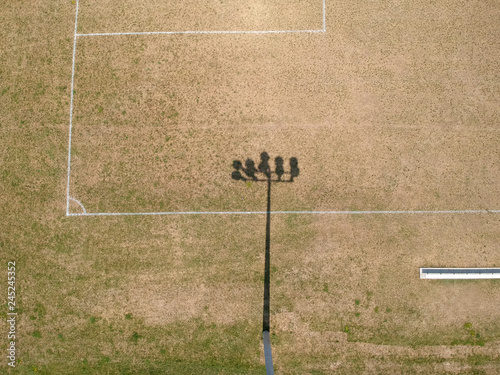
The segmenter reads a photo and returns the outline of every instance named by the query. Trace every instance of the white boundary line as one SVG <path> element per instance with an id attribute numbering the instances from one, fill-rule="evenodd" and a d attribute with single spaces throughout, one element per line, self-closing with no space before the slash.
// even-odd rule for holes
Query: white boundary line
<path id="1" fill-rule="evenodd" d="M 160 35 L 189 34 L 274 34 L 297 33 L 322 33 L 326 32 L 326 0 L 323 0 L 322 4 L 323 12 L 322 17 L 323 29 L 319 30 L 289 30 L 235 31 L 170 31 L 148 32 L 128 32 L 106 33 L 93 33 L 77 34 L 79 4 L 79 0 L 76 1 L 74 36 L 72 62 L 71 86 L 69 126 L 67 180 L 66 195 L 66 216 L 123 215 L 158 215 L 181 214 L 197 214 L 202 212 L 186 212 L 182 213 L 174 212 L 148 213 L 111 213 L 91 214 L 87 213 L 83 205 L 77 200 L 70 196 L 71 151 L 72 140 L 74 89 L 76 52 L 77 40 L 78 37 L 93 36 L 109 36 L 132 35 Z M 85 213 L 69 213 L 71 199 L 77 202 L 83 209 Z M 204 212 L 206 214 L 224 214 L 227 212 Z M 249 213 L 259 213 L 257 212 L 246 212 Z"/>
<path id="2" fill-rule="evenodd" d="M 159 35 L 164 34 L 168 35 L 181 34 L 273 34 L 296 33 L 318 33 L 325 32 L 325 29 L 318 30 L 273 30 L 265 31 L 267 30 L 243 31 L 168 31 L 146 32 L 127 32 L 105 33 L 97 33 L 77 34 L 76 37 L 103 36 L 112 36 L 135 35 Z"/>
<path id="3" fill-rule="evenodd" d="M 70 182 L 71 160 L 71 154 L 72 132 L 73 104 L 74 92 L 75 61 L 76 57 L 77 33 L 78 16 L 79 4 L 79 0 L 76 0 L 75 22 L 74 33 L 73 53 L 72 58 L 72 65 L 71 86 L 70 107 L 69 130 L 68 153 L 68 160 L 67 183 L 67 190 L 66 211 L 66 215 L 69 215 L 70 195 Z M 86 212 L 84 208 L 85 214 Z"/>
<path id="4" fill-rule="evenodd" d="M 433 210 L 410 210 L 406 211 L 271 211 L 272 214 L 324 214 L 347 215 L 360 215 L 383 214 L 475 214 L 496 213 L 500 213 L 500 210 Z M 227 215 L 238 214 L 242 215 L 261 214 L 267 214 L 267 211 L 185 211 L 183 212 L 151 212 L 129 213 L 69 213 L 65 216 L 121 216 L 162 215 Z"/>
<path id="5" fill-rule="evenodd" d="M 78 204 L 82 209 L 84 214 L 87 214 L 87 212 L 85 208 L 82 203 L 78 200 L 72 197 L 69 197 L 70 199 L 71 200 Z"/>
<path id="6" fill-rule="evenodd" d="M 326 32 L 326 0 L 323 0 L 323 30 L 286 30 L 264 31 L 176 31 L 154 32 L 129 32 L 77 34 L 77 28 L 78 22 L 79 0 L 76 1 L 75 23 L 72 64 L 71 87 L 69 133 L 67 188 L 66 216 L 115 216 L 168 215 L 217 215 L 238 214 L 242 215 L 257 214 L 266 214 L 266 211 L 195 211 L 173 212 L 150 212 L 128 213 L 87 213 L 85 208 L 81 202 L 70 196 L 71 147 L 72 139 L 72 129 L 74 84 L 77 37 L 94 36 L 133 35 L 148 35 L 163 34 L 167 35 L 180 34 L 272 34 L 295 33 L 317 33 Z M 405 211 L 271 211 L 272 214 L 319 214 L 352 215 L 389 214 L 471 214 L 500 213 L 500 210 L 407 210 Z M 70 213 L 69 208 L 70 200 L 74 201 L 82 207 L 84 213 Z"/>

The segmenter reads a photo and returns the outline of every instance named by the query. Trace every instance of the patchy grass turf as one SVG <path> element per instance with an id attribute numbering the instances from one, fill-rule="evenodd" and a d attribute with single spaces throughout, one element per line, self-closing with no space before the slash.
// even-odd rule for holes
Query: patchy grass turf
<path id="1" fill-rule="evenodd" d="M 328 3 L 329 33 L 315 36 L 147 38 L 79 39 L 75 104 L 74 167 L 71 190 L 90 210 L 265 209 L 265 186 L 238 184 L 229 179 L 232 159 L 257 158 L 261 151 L 299 158 L 301 173 L 296 183 L 273 186 L 272 209 L 434 209 L 499 208 L 498 119 L 498 12 L 491 3 L 439 1 L 430 8 L 420 3 Z M 4 358 L 0 363 L 1 372 L 53 374 L 260 374 L 265 371 L 261 335 L 265 216 L 64 217 L 69 102 L 75 4 L 65 1 L 0 4 L 0 44 L 6 47 L 0 57 L 0 132 L 5 151 L 1 154 L 0 264 L 17 261 L 17 369 L 9 371 Z M 273 215 L 271 232 L 271 327 L 276 374 L 451 374 L 497 374 L 500 360 L 499 283 L 495 281 L 433 281 L 417 279 L 419 266 L 490 266 L 499 265 L 499 217 L 495 214 L 474 215 L 344 216 Z M 0 350 L 6 352 L 6 310 L 4 301 L 0 316 Z M 6 297 L 5 278 L 0 291 Z"/>
<path id="2" fill-rule="evenodd" d="M 296 183 L 274 187 L 273 208 L 279 210 L 380 210 L 486 208 L 499 206 L 500 167 L 495 147 L 500 141 L 498 129 L 486 121 L 476 126 L 459 126 L 459 112 L 438 122 L 424 113 L 430 109 L 417 98 L 422 88 L 410 87 L 421 84 L 415 67 L 399 73 L 400 66 L 362 59 L 357 65 L 345 65 L 342 53 L 346 47 L 332 34 L 320 35 L 290 35 L 211 37 L 204 36 L 81 38 L 78 45 L 73 141 L 72 146 L 71 195 L 83 203 L 88 212 L 201 211 L 262 210 L 264 187 L 246 185 L 229 179 L 233 159 L 259 158 L 261 151 L 267 151 L 271 157 L 282 156 L 287 166 L 289 157 L 298 157 L 301 176 Z M 434 82 L 441 82 L 443 71 L 424 61 L 418 67 L 418 75 L 424 75 Z M 391 103 L 391 112 L 381 103 L 365 107 L 358 94 L 368 92 Z M 381 63 L 380 70 L 367 78 L 356 70 Z M 449 95 L 455 106 L 463 105 L 463 94 Z M 437 54 L 442 64 L 448 64 L 449 56 Z M 487 90 L 494 83 L 484 80 L 480 84 Z M 353 90 L 352 83 L 357 81 L 360 86 Z M 81 212 L 75 203 L 72 212 Z M 456 76 L 448 84 L 458 83 Z M 418 61 L 417 51 L 410 52 Z"/>
<path id="3" fill-rule="evenodd" d="M 147 31 L 218 31 L 285 30 L 322 29 L 323 16 L 322 11 L 323 4 L 322 0 L 276 0 L 272 1 L 258 0 L 250 2 L 242 0 L 220 1 L 187 0 L 182 2 L 164 2 L 152 0 L 142 2 L 139 7 L 136 2 L 129 0 L 120 2 L 87 0 L 81 2 L 79 33 Z"/>

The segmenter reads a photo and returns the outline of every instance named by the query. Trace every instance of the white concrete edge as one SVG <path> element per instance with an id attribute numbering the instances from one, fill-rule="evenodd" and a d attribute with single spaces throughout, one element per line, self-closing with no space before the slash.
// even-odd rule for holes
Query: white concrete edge
<path id="1" fill-rule="evenodd" d="M 420 278 L 423 279 L 500 279 L 500 268 L 496 267 L 472 268 L 443 268 L 422 267 L 420 270 Z M 429 269 L 429 268 L 433 269 L 450 270 L 468 270 L 471 272 L 463 273 L 427 273 L 423 272 L 423 269 Z M 483 270 L 495 270 L 491 273 L 479 273 L 476 271 Z"/>

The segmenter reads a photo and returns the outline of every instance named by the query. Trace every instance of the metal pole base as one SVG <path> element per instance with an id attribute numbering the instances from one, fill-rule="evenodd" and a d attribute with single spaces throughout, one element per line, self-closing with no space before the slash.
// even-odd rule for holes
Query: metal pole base
<path id="1" fill-rule="evenodd" d="M 266 375 L 274 375 L 273 363 L 272 358 L 271 344 L 270 339 L 270 335 L 269 331 L 263 331 L 264 354 L 265 356 Z"/>

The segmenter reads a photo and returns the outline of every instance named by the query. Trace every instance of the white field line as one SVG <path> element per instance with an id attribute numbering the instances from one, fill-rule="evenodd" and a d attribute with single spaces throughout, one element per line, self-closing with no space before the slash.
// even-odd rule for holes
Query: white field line
<path id="1" fill-rule="evenodd" d="M 87 212 L 85 208 L 82 203 L 78 200 L 72 197 L 70 197 L 70 201 L 71 200 L 78 204 L 82 209 L 84 214 L 87 214 Z"/>
<path id="2" fill-rule="evenodd" d="M 70 196 L 70 183 L 71 161 L 72 127 L 74 90 L 75 63 L 76 55 L 77 37 L 96 36 L 109 36 L 132 35 L 159 35 L 163 34 L 167 35 L 182 34 L 274 34 L 297 33 L 319 33 L 326 32 L 326 0 L 323 0 L 323 29 L 319 30 L 289 30 L 235 31 L 170 31 L 148 32 L 128 32 L 106 33 L 95 33 L 77 34 L 79 4 L 79 0 L 76 0 L 75 22 L 72 64 L 70 109 L 69 130 L 68 153 L 67 191 L 66 204 L 66 216 L 81 215 L 92 215 L 87 213 L 81 214 L 69 214 Z M 177 214 L 175 213 L 143 213 L 146 214 Z M 120 215 L 119 213 L 112 215 Z M 122 214 L 127 215 L 127 213 Z"/>
<path id="3" fill-rule="evenodd" d="M 408 211 L 271 211 L 271 214 L 323 214 L 346 215 L 353 215 L 392 214 L 475 214 L 496 213 L 500 213 L 500 210 L 410 210 Z M 130 216 L 153 215 L 240 215 L 263 214 L 267 214 L 267 211 L 186 211 L 184 212 L 153 212 L 131 213 L 67 213 L 67 216 Z"/>
<path id="4" fill-rule="evenodd" d="M 150 212 L 128 213 L 87 213 L 83 205 L 79 201 L 69 196 L 70 176 L 71 150 L 73 99 L 76 49 L 77 37 L 96 36 L 135 35 L 147 35 L 164 34 L 168 35 L 179 34 L 272 34 L 295 33 L 315 33 L 326 32 L 326 0 L 323 0 L 323 30 L 285 30 L 263 31 L 171 31 L 149 32 L 128 32 L 106 33 L 98 33 L 78 34 L 77 31 L 79 0 L 76 0 L 75 29 L 74 36 L 71 89 L 70 119 L 69 138 L 68 161 L 67 200 L 67 205 L 66 216 L 138 216 L 145 215 L 149 216 L 154 215 L 238 215 L 267 214 L 267 211 L 195 211 L 173 212 Z M 500 213 L 500 210 L 405 210 L 400 211 L 271 211 L 272 214 L 322 214 L 345 215 L 397 214 L 471 214 Z M 69 213 L 69 203 L 70 199 L 73 200 L 81 206 L 85 213 Z"/>
<path id="5" fill-rule="evenodd" d="M 258 31 L 260 30 L 252 31 L 168 31 L 146 32 L 122 32 L 100 33 L 96 33 L 76 34 L 77 37 L 102 36 L 112 36 L 135 35 L 159 35 L 164 34 L 168 35 L 181 34 L 273 34 L 296 33 L 321 33 L 326 31 L 324 28 L 319 30 L 273 30 L 265 31 L 267 30 Z"/>
<path id="6" fill-rule="evenodd" d="M 70 108 L 69 129 L 68 156 L 67 184 L 66 214 L 69 215 L 70 195 L 70 181 L 71 159 L 71 154 L 72 132 L 73 103 L 74 93 L 74 86 L 75 64 L 76 55 L 77 35 L 78 14 L 79 4 L 79 0 L 76 0 L 75 22 L 74 33 L 73 53 L 72 58 L 72 66 L 71 85 Z"/>

